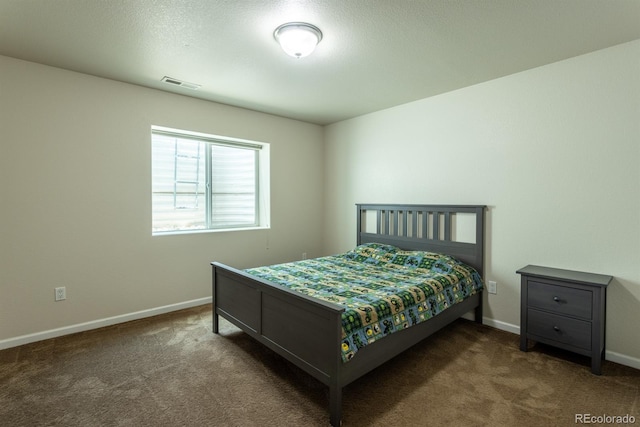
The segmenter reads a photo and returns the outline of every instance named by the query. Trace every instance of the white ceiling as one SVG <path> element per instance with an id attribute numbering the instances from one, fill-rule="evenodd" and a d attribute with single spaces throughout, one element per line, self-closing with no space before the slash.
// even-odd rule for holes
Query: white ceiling
<path id="1" fill-rule="evenodd" d="M 640 0 L 188 0 L 0 0 L 0 54 L 30 61 L 320 124 L 327 124 L 460 88 L 640 38 Z M 289 21 L 306 21 L 321 28 L 324 38 L 311 56 L 297 60 L 284 54 L 272 37 L 276 26 Z M 203 86 L 197 91 L 174 87 L 160 81 L 164 75 Z"/>

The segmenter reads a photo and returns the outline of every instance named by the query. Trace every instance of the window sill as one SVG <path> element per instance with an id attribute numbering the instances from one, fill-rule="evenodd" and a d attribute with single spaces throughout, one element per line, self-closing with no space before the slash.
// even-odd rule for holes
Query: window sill
<path id="1" fill-rule="evenodd" d="M 208 233 L 231 232 L 235 232 L 250 231 L 270 229 L 270 226 L 265 226 L 244 227 L 232 228 L 201 229 L 193 230 L 181 230 L 161 232 L 152 232 L 152 237 L 168 236 L 177 235 L 200 234 Z"/>

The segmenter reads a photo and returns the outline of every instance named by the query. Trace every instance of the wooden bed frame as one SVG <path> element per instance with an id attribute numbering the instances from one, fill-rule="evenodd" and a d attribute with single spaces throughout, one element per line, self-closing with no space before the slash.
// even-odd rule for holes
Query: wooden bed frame
<path id="1" fill-rule="evenodd" d="M 343 363 L 341 356 L 341 317 L 344 307 L 315 299 L 288 289 L 283 286 L 251 276 L 242 271 L 213 261 L 213 333 L 219 333 L 219 315 L 223 317 L 257 340 L 302 369 L 329 387 L 330 424 L 335 427 L 341 425 L 342 407 L 342 390 L 345 386 L 446 326 L 468 312 L 474 310 L 476 322 L 482 323 L 482 291 L 462 302 L 451 307 L 433 318 L 404 330 L 396 332 L 359 350 L 350 361 Z M 484 206 L 357 204 L 357 245 L 372 242 L 391 244 L 406 250 L 421 250 L 448 254 L 474 267 L 483 276 L 484 250 Z M 466 244 L 451 238 L 456 232 L 456 214 L 475 214 L 475 242 Z"/>

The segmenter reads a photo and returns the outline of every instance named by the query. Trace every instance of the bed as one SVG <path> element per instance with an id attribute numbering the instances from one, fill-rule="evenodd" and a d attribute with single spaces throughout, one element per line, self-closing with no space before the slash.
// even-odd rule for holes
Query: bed
<path id="1" fill-rule="evenodd" d="M 473 312 L 476 322 L 482 323 L 482 287 L 478 288 L 436 315 L 406 328 L 401 328 L 353 351 L 345 347 L 345 334 L 343 320 L 349 309 L 337 303 L 305 294 L 269 279 L 269 271 L 260 275 L 260 269 L 239 270 L 217 262 L 212 262 L 213 302 L 213 332 L 217 334 L 220 315 L 266 346 L 302 369 L 329 387 L 330 424 L 335 427 L 341 425 L 342 411 L 342 391 L 344 387 L 469 312 Z M 436 253 L 451 257 L 473 268 L 481 278 L 483 273 L 484 255 L 484 205 L 410 205 L 388 204 L 357 204 L 356 248 L 345 254 L 353 258 L 373 248 Z"/>

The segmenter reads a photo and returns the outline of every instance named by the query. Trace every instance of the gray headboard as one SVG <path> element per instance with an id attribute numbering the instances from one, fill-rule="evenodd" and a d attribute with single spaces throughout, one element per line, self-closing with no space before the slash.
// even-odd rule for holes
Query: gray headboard
<path id="1" fill-rule="evenodd" d="M 357 245 L 375 242 L 393 245 L 406 250 L 419 250 L 443 253 L 454 257 L 472 266 L 483 276 L 484 266 L 484 214 L 486 206 L 482 205 L 443 205 L 381 204 L 357 204 Z M 475 230 L 470 232 L 475 235 L 475 240 L 469 239 L 467 235 L 464 241 L 457 241 L 457 218 L 462 215 L 475 215 L 471 222 L 475 222 Z"/>

